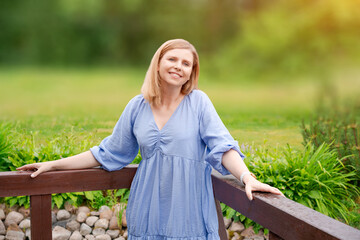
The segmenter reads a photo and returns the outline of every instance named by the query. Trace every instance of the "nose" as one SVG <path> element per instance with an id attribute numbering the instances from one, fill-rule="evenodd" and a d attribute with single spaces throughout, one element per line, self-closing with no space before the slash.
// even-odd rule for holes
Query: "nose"
<path id="1" fill-rule="evenodd" d="M 181 70 L 181 63 L 180 62 L 176 62 L 174 66 L 175 69 L 179 71 Z"/>

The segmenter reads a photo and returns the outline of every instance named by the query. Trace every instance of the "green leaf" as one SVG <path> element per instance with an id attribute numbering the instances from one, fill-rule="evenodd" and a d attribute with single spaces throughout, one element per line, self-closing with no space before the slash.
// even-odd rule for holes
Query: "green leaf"
<path id="1" fill-rule="evenodd" d="M 120 197 L 121 196 L 125 193 L 127 189 L 118 189 L 115 194 L 116 197 Z"/>
<path id="2" fill-rule="evenodd" d="M 26 201 L 27 200 L 26 197 L 20 197 L 18 203 L 21 207 Z"/>
<path id="3" fill-rule="evenodd" d="M 84 193 L 86 198 L 92 201 L 93 199 L 94 201 L 94 193 L 90 191 L 85 191 Z"/>
<path id="4" fill-rule="evenodd" d="M 10 202 L 10 207 L 14 206 L 17 202 L 17 199 L 18 198 L 14 197 L 10 199 L 9 204 Z"/>
<path id="5" fill-rule="evenodd" d="M 62 208 L 61 207 L 63 204 L 63 197 L 60 195 L 53 195 L 53 197 L 52 197 L 55 203 L 58 208 Z"/>
<path id="6" fill-rule="evenodd" d="M 313 190 L 311 191 L 310 191 L 308 195 L 310 195 L 308 196 L 314 199 L 321 199 L 322 197 L 319 191 Z"/>

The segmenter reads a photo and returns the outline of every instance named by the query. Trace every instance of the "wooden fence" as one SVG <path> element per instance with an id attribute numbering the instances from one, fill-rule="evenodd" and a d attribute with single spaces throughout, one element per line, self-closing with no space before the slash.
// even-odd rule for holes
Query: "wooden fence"
<path id="1" fill-rule="evenodd" d="M 322 240 L 329 239 L 360 240 L 360 231 L 286 198 L 268 193 L 254 193 L 254 201 L 249 201 L 246 196 L 243 186 L 232 176 L 222 176 L 217 173 L 213 173 L 212 177 L 215 199 L 218 212 L 219 226 L 219 233 L 222 240 L 227 239 L 219 201 L 229 206 L 265 227 L 269 229 L 269 240 L 279 239 L 304 240 L 318 239 Z M 13 196 L 30 196 L 31 214 L 31 240 L 48 240 L 52 238 L 51 203 L 51 194 L 58 193 L 113 189 L 129 188 L 133 178 L 137 169 L 137 165 L 130 165 L 119 171 L 108 172 L 100 169 L 89 169 L 47 172 L 32 179 L 29 172 L 0 172 L 0 197 Z"/>

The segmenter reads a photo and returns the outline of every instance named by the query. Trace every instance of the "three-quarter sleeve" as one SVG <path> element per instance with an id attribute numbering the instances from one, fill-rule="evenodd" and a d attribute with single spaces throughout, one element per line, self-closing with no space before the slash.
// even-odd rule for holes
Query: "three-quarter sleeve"
<path id="1" fill-rule="evenodd" d="M 208 162 L 219 172 L 224 175 L 231 174 L 222 164 L 222 157 L 224 153 L 232 149 L 236 150 L 240 155 L 242 159 L 246 156 L 241 152 L 237 141 L 235 141 L 221 120 L 216 111 L 212 103 L 206 94 L 200 91 L 199 91 L 201 96 L 199 100 L 200 116 L 200 134 L 202 139 L 205 143 L 207 147 L 207 153 L 205 159 Z"/>
<path id="2" fill-rule="evenodd" d="M 138 153 L 139 148 L 137 140 L 133 132 L 133 127 L 136 116 L 138 111 L 139 105 L 141 99 L 139 94 L 130 101 L 125 108 L 114 128 L 112 134 L 104 139 L 102 141 L 99 146 L 92 147 L 90 150 L 96 159 L 101 165 L 105 170 L 110 171 L 118 170 L 122 168 L 131 163 Z"/>

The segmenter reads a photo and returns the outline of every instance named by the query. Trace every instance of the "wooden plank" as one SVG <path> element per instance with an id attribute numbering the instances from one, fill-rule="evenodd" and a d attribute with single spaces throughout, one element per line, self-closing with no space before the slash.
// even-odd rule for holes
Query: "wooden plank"
<path id="1" fill-rule="evenodd" d="M 218 223 L 219 231 L 218 229 L 219 235 L 221 240 L 228 240 L 225 226 L 222 212 L 220 203 L 216 198 L 215 201 L 216 207 L 218 219 Z"/>
<path id="2" fill-rule="evenodd" d="M 35 178 L 30 178 L 31 172 L 0 172 L 0 197 L 10 196 L 41 195 L 55 193 L 86 191 L 112 189 L 129 188 L 137 169 L 137 165 L 130 165 L 127 167 L 118 171 L 108 172 L 99 168 L 76 170 L 56 171 L 43 173 Z"/>
<path id="3" fill-rule="evenodd" d="M 258 193 L 254 193 L 254 201 L 249 201 L 246 196 L 245 190 L 238 180 L 231 176 L 224 177 L 213 171 L 212 178 L 215 197 L 220 201 L 265 227 L 283 239 L 299 240 L 308 239 L 360 239 L 360 231 L 356 229 L 311 209 L 291 200 L 274 194 Z"/>
<path id="4" fill-rule="evenodd" d="M 283 239 L 274 233 L 270 231 L 269 234 L 269 240 L 283 240 Z"/>
<path id="5" fill-rule="evenodd" d="M 36 195 L 30 196 L 30 200 L 31 222 L 31 239 L 38 240 L 47 240 L 52 239 L 52 230 L 51 207 L 51 195 L 50 194 L 46 195 Z"/>

